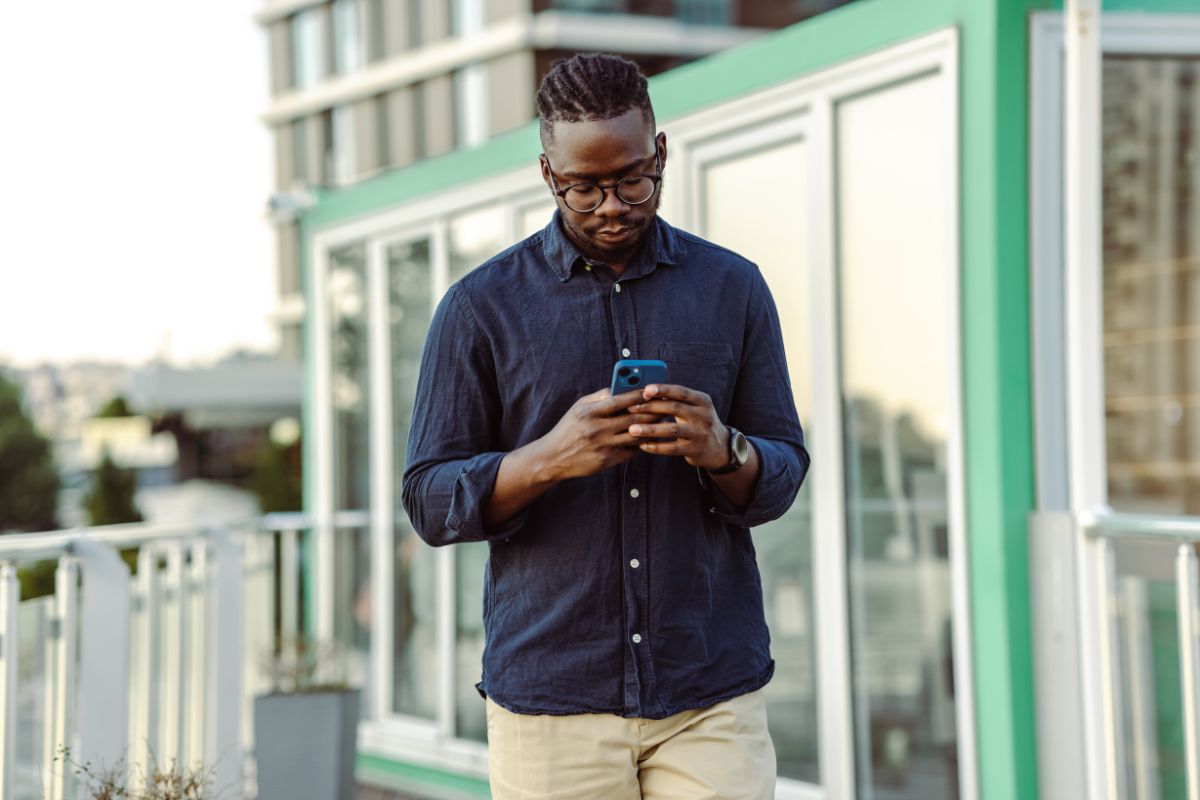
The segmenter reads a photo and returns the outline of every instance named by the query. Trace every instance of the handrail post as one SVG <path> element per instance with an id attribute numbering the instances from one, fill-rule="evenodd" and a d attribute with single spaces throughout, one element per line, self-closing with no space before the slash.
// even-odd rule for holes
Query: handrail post
<path id="1" fill-rule="evenodd" d="M 0 563 L 0 797 L 15 797 L 15 789 L 18 700 L 18 671 L 17 667 L 18 643 L 18 617 L 20 589 L 16 566 L 8 561 Z"/>
<path id="2" fill-rule="evenodd" d="M 212 578 L 209 610 L 213 623 L 209 626 L 208 671 L 212 677 L 208 699 L 209 717 L 206 746 L 208 762 L 214 770 L 214 784 L 218 794 L 230 792 L 240 797 L 243 780 L 242 710 L 244 702 L 242 678 L 243 662 L 243 557 L 240 545 L 227 529 L 214 529 L 209 532 L 215 563 L 215 572 Z"/>
<path id="3" fill-rule="evenodd" d="M 63 746 L 74 751 L 76 743 L 67 739 L 75 733 L 75 710 L 77 621 L 79 564 L 75 556 L 65 556 L 59 560 L 55 576 L 51 641 L 46 669 L 46 710 L 43 760 L 46 768 L 46 787 L 48 800 L 64 800 L 70 793 L 70 771 L 65 763 L 58 763 L 56 757 Z"/>
<path id="4" fill-rule="evenodd" d="M 72 547 L 81 567 L 86 601 L 81 604 L 79 619 L 80 668 L 77 711 L 80 763 L 114 767 L 123 759 L 127 738 L 129 706 L 129 630 L 130 610 L 129 569 L 114 549 L 82 536 Z"/>
<path id="5" fill-rule="evenodd" d="M 1200 642 L 1197 638 L 1197 588 L 1198 574 L 1197 557 L 1192 544 L 1183 543 L 1179 545 L 1176 563 L 1176 594 L 1185 740 L 1185 758 L 1188 800 L 1200 800 L 1200 710 Z"/>

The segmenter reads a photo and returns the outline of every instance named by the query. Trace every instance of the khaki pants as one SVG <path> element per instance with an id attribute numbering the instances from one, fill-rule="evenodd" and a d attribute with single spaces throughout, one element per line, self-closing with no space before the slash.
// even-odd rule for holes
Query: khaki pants
<path id="1" fill-rule="evenodd" d="M 560 716 L 515 714 L 487 700 L 490 782 L 493 799 L 500 800 L 764 800 L 773 799 L 776 777 L 776 756 L 767 728 L 765 704 L 760 690 L 702 709 L 687 711 L 658 721 L 601 714 Z"/>

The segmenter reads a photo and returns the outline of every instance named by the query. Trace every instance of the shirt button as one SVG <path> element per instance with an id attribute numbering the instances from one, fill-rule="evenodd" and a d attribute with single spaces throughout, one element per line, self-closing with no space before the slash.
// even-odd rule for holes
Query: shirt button
<path id="1" fill-rule="evenodd" d="M 630 564 L 631 568 L 636 569 L 640 566 L 640 561 L 635 558 L 630 560 Z"/>
<path id="2" fill-rule="evenodd" d="M 642 638 L 640 634 L 635 633 L 632 637 L 632 641 L 636 644 L 641 642 Z"/>
<path id="3" fill-rule="evenodd" d="M 622 291 L 621 287 L 622 286 L 618 283 L 614 285 L 614 290 L 616 293 L 620 293 Z"/>
<path id="4" fill-rule="evenodd" d="M 630 490 L 630 496 L 635 499 L 639 497 L 639 493 L 640 494 L 638 489 L 635 488 Z"/>
<path id="5" fill-rule="evenodd" d="M 621 351 L 622 356 L 626 358 L 628 358 L 631 354 L 631 352 L 629 348 L 623 348 Z"/>
<path id="6" fill-rule="evenodd" d="M 590 272 L 591 270 L 592 272 L 592 265 L 588 264 L 585 265 L 585 270 Z"/>

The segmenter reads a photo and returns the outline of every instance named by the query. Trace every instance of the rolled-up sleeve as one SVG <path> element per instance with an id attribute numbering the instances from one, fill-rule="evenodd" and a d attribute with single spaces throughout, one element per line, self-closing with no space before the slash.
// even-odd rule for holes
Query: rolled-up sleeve
<path id="1" fill-rule="evenodd" d="M 434 316 L 422 356 L 402 482 L 402 503 L 416 532 L 431 546 L 507 538 L 520 528 L 526 515 L 522 512 L 499 526 L 484 528 L 483 510 L 491 496 L 501 461 L 507 453 L 495 450 L 500 409 L 491 345 L 472 312 L 465 290 L 458 283 L 447 292 Z"/>
<path id="2" fill-rule="evenodd" d="M 794 401 L 777 310 L 765 281 L 756 268 L 753 273 L 753 285 L 747 310 L 744 343 L 728 423 L 746 435 L 759 456 L 759 471 L 752 500 L 744 509 L 736 506 L 719 489 L 704 470 L 697 470 L 711 500 L 713 512 L 730 524 L 747 528 L 763 524 L 781 517 L 792 504 L 808 471 L 810 460 Z"/>

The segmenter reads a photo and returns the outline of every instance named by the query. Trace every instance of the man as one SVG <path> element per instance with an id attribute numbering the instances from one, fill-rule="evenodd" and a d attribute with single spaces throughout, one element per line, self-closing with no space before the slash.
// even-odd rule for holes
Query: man
<path id="1" fill-rule="evenodd" d="M 556 63 L 537 92 L 542 142 L 541 173 L 559 208 L 547 228 L 488 261 L 449 289 L 432 322 L 419 379 L 403 486 L 403 503 L 418 533 L 433 546 L 485 539 L 491 545 L 483 595 L 486 642 L 480 691 L 487 699 L 490 780 L 495 798 L 764 798 L 773 796 L 776 764 L 760 690 L 774 672 L 753 545 L 747 528 L 779 517 L 793 502 L 809 463 L 791 393 L 775 306 L 756 266 L 728 251 L 672 227 L 657 217 L 667 153 L 667 137 L 657 133 L 644 78 L 633 63 L 610 55 L 587 55 Z M 668 382 L 610 397 L 607 387 L 616 359 L 660 358 L 668 364 Z"/>

